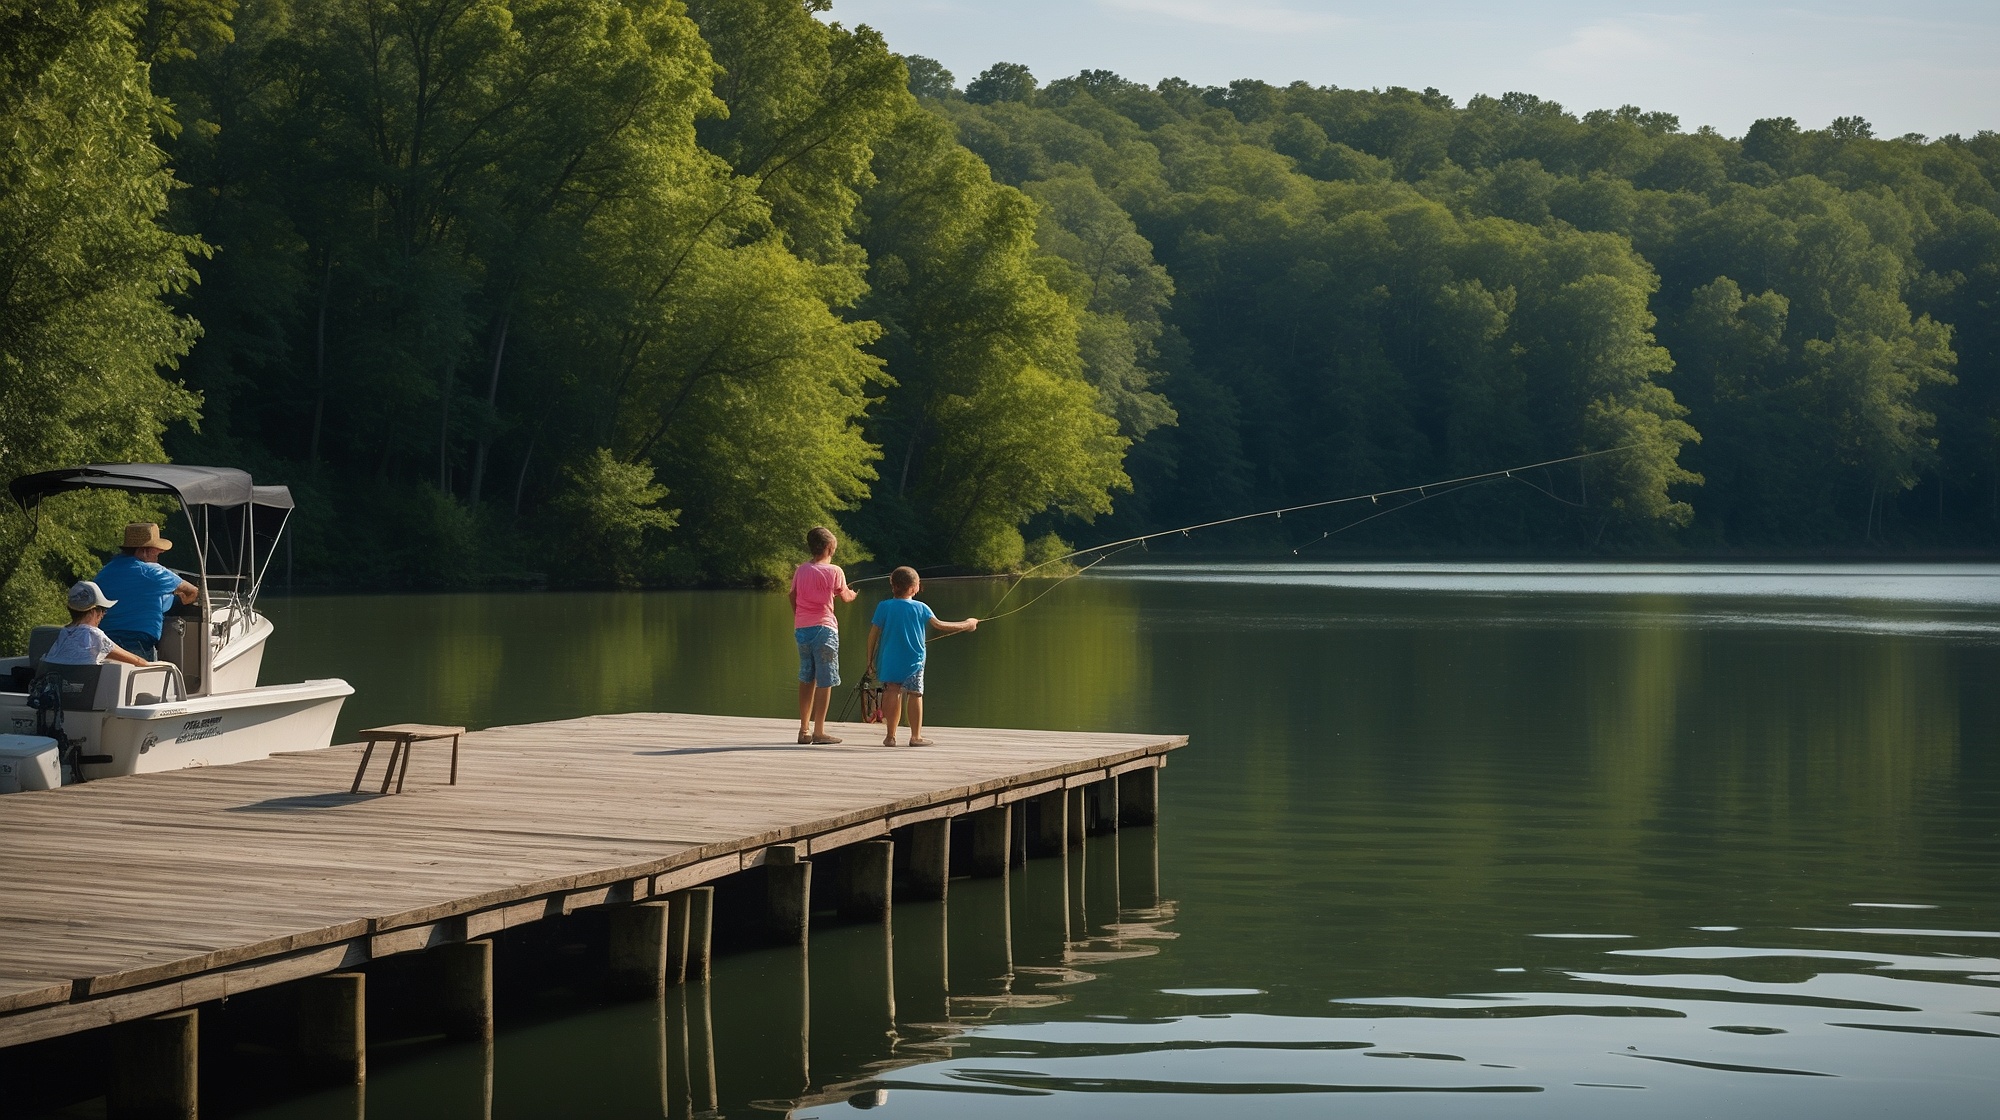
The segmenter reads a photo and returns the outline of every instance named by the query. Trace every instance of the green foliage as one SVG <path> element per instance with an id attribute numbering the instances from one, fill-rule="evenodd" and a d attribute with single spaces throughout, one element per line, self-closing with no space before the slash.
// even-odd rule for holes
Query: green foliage
<path id="1" fill-rule="evenodd" d="M 654 483 L 654 470 L 646 464 L 623 462 L 606 449 L 599 448 L 564 472 L 566 485 L 548 505 L 554 540 L 560 540 L 565 567 L 578 582 L 623 587 L 639 586 L 648 557 L 656 554 L 648 539 L 675 527 L 678 512 L 661 509 L 659 503 L 667 497 L 667 488 Z"/>
<path id="2" fill-rule="evenodd" d="M 1784 118 L 1756 122 L 1740 142 L 1629 106 L 1579 115 L 1525 93 L 1475 97 L 1462 108 L 1434 90 L 1367 91 L 1243 81 L 1205 89 L 1172 78 L 1151 89 L 1096 70 L 1003 96 L 1005 68 L 974 95 L 934 103 L 997 176 L 1047 200 L 1053 184 L 1087 183 L 1125 213 L 1174 286 L 1140 361 L 1180 416 L 1132 454 L 1135 501 L 1123 505 L 1121 532 L 1612 446 L 1632 450 L 1595 461 L 1552 502 L 1521 487 L 1493 487 L 1386 522 L 1353 541 L 1535 550 L 1577 545 L 1777 547 L 2000 540 L 2000 328 L 1984 310 L 2000 294 L 1999 137 L 1879 140 L 1859 117 L 1814 132 Z M 1068 217 L 1046 221 L 1040 244 L 1068 268 L 1044 268 L 1066 294 L 1080 290 Z M 1929 517 L 1902 517 L 1895 498 L 1922 483 L 1938 490 Z M 1101 366 L 1091 333 L 1100 307 L 1087 307 L 1083 350 Z"/>
<path id="3" fill-rule="evenodd" d="M 948 243 L 901 242 L 913 257 L 991 259 L 997 275 L 967 319 L 939 318 L 936 329 L 968 329 L 981 315 L 1033 335 L 1015 356 L 964 371 L 952 392 L 973 401 L 1017 391 L 1025 360 L 1057 375 L 1077 416 L 1044 421 L 1058 454 L 1082 455 L 1013 495 L 970 502 L 988 545 L 950 549 L 1006 556 L 1022 522 L 1052 510 L 1103 510 L 1122 444 L 1082 453 L 1120 407 L 1139 430 L 1172 414 L 1146 384 L 1158 308 L 1140 308 L 1130 328 L 1053 293 L 1033 265 L 1032 208 L 999 187 L 916 105 L 908 66 L 872 30 L 822 22 L 813 4 L 653 0 L 242 0 L 177 0 L 151 17 L 157 80 L 186 122 L 171 148 L 189 182 L 172 220 L 220 246 L 211 281 L 186 300 L 209 334 L 189 358 L 188 377 L 207 394 L 204 431 L 174 437 L 181 456 L 256 464 L 263 476 L 300 485 L 335 508 L 301 553 L 308 578 L 425 584 L 536 570 L 556 582 L 761 581 L 783 577 L 802 524 L 838 524 L 872 498 L 881 448 L 870 410 L 896 411 L 895 348 L 867 306 L 878 278 L 860 230 L 893 134 L 912 120 L 932 121 L 938 143 L 1010 203 L 1008 223 L 935 231 Z M 676 493 L 676 523 L 645 533 L 639 557 L 574 551 L 567 526 L 581 480 L 606 478 L 598 453 L 656 472 Z M 1093 394 L 1078 356 L 1079 318 L 1091 322 Z M 933 63 L 921 75 L 946 96 L 952 79 Z M 927 508 L 914 531 L 941 532 L 943 514 Z M 976 340 L 932 339 L 929 349 L 977 346 Z"/>
<path id="4" fill-rule="evenodd" d="M 977 104 L 988 104 L 1001 101 L 1024 102 L 1032 100 L 1037 84 L 1028 67 L 1017 63 L 999 62 L 988 68 L 968 84 L 965 91 L 965 99 Z"/>
<path id="5" fill-rule="evenodd" d="M 1117 434 L 1117 420 L 1098 410 L 1101 394 L 1083 375 L 1077 307 L 1051 287 L 1034 259 L 1038 207 L 1019 191 L 993 184 L 983 164 L 952 142 L 948 124 L 914 105 L 877 149 L 878 187 L 867 197 L 862 239 L 873 261 L 873 290 L 863 308 L 885 328 L 880 349 L 897 384 L 872 418 L 871 432 L 885 451 L 887 501 L 863 522 L 866 537 L 922 563 L 947 562 L 985 570 L 1016 568 L 1023 556 L 1022 523 L 1047 509 L 1084 520 L 1109 511 L 1112 491 L 1130 489 L 1120 465 L 1127 440 Z"/>
<path id="6" fill-rule="evenodd" d="M 1878 139 L 1858 116 L 1818 130 L 1771 118 L 1734 140 L 1631 106 L 1579 114 L 1523 92 L 1456 103 L 1435 90 L 1133 82 L 1098 69 L 1040 85 L 1024 65 L 998 62 L 959 90 L 950 71 L 796 0 L 65 0 L 33 7 L 0 0 L 0 277 L 0 468 L 8 475 L 89 459 L 184 458 L 243 464 L 308 496 L 297 552 L 307 580 L 438 585 L 542 572 L 557 583 L 762 582 L 783 577 L 803 525 L 834 524 L 885 560 L 1008 570 L 1036 562 L 1085 522 L 1114 535 L 1611 447 L 1582 469 L 1478 489 L 1339 538 L 1369 547 L 1534 551 L 1577 548 L 1993 547 L 2000 531 L 2000 136 Z M 1 523 L 0 642 L 51 610 L 53 583 L 88 568 L 129 504 L 96 496 L 52 506 L 32 547 L 21 519 Z M 1296 540 L 1291 520 L 1238 538 L 1261 546 Z"/>
<path id="7" fill-rule="evenodd" d="M 945 99 L 957 94 L 956 79 L 953 73 L 936 60 L 920 55 L 903 55 L 902 59 L 908 72 L 908 88 L 913 95 L 921 99 Z"/>
<path id="8" fill-rule="evenodd" d="M 1078 173 L 1024 184 L 1023 190 L 1043 206 L 1035 238 L 1043 252 L 1068 267 L 1051 270 L 1051 282 L 1081 307 L 1079 344 L 1087 377 L 1099 390 L 1100 410 L 1116 418 L 1125 434 L 1138 439 L 1176 417 L 1165 396 L 1147 390 L 1157 379 L 1158 341 L 1162 331 L 1161 315 L 1174 291 L 1170 276 L 1153 260 L 1152 247 L 1137 231 L 1129 215 L 1101 191 L 1087 174 Z"/>
<path id="9" fill-rule="evenodd" d="M 175 183 L 153 133 L 165 120 L 165 106 L 150 92 L 132 32 L 140 8 L 134 3 L 69 0 L 48 4 L 0 3 L 0 39 L 9 44 L 0 63 L 0 348 L 0 479 L 79 462 L 157 459 L 166 425 L 193 418 L 197 397 L 159 374 L 185 354 L 197 335 L 195 324 L 170 310 L 167 301 L 195 282 L 188 257 L 206 252 L 199 239 L 169 233 L 157 223 Z M 106 549 L 133 505 L 109 496 L 52 501 L 41 512 L 38 535 L 15 510 L 0 517 L 0 646 L 16 647 L 31 624 L 61 620 L 60 584 L 96 570 L 95 550 Z"/>

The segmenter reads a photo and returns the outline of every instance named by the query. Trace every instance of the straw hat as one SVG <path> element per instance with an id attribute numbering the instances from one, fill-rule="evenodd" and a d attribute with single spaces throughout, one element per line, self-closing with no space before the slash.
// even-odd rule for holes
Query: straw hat
<path id="1" fill-rule="evenodd" d="M 122 547 L 127 549 L 148 548 L 156 548 L 164 551 L 171 548 L 172 544 L 162 536 L 157 523 L 132 523 L 125 526 Z"/>

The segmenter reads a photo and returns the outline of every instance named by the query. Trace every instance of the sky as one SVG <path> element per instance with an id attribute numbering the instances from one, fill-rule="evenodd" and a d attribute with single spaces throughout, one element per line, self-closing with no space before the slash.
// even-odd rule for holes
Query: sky
<path id="1" fill-rule="evenodd" d="M 1210 86 L 1249 76 L 1280 85 L 1296 80 L 1348 88 L 1435 87 L 1463 102 L 1475 94 L 1520 91 L 1555 100 L 1576 113 L 1627 104 L 1678 114 L 1685 130 L 1707 125 L 1737 137 L 1757 118 L 1787 116 L 1815 129 L 1840 116 L 1864 116 L 1879 136 L 1966 134 L 2000 127 L 2000 0 L 1909 0 L 1634 4 L 1621 0 L 1414 0 L 1362 3 L 1351 0 L 835 0 L 831 19 L 880 29 L 893 50 L 941 60 L 963 84 L 995 61 L 1024 62 L 1041 81 L 1101 68 L 1150 84 L 1169 75 Z"/>

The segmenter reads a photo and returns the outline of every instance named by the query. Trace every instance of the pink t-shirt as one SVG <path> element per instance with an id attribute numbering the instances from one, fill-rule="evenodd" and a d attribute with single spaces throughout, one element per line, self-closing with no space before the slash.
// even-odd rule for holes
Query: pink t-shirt
<path id="1" fill-rule="evenodd" d="M 793 579 L 792 588 L 796 605 L 795 616 L 795 628 L 822 626 L 837 628 L 837 620 L 833 610 L 833 596 L 847 588 L 843 570 L 839 566 L 828 563 L 810 562 L 797 567 Z"/>

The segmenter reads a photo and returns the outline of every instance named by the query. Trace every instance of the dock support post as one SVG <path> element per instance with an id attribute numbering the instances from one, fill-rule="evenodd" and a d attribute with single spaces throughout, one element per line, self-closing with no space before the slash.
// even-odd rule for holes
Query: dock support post
<path id="1" fill-rule="evenodd" d="M 311 1078 L 322 1083 L 358 1085 L 366 1080 L 365 974 L 358 972 L 339 972 L 308 978 L 298 984 L 298 1050 Z"/>
<path id="2" fill-rule="evenodd" d="M 1068 827 L 1067 807 L 1069 798 L 1065 790 L 1057 790 L 1032 798 L 1037 811 L 1034 830 L 1029 838 L 1029 855 L 1039 857 L 1057 855 L 1064 851 Z"/>
<path id="3" fill-rule="evenodd" d="M 445 1036 L 456 1041 L 491 1041 L 494 1035 L 493 960 L 494 942 L 482 939 L 432 948 L 438 974 L 438 1007 Z"/>
<path id="4" fill-rule="evenodd" d="M 1006 876 L 1011 853 L 1011 807 L 1003 805 L 973 813 L 973 844 L 972 861 L 973 875 L 981 877 Z"/>
<path id="5" fill-rule="evenodd" d="M 690 888 L 680 894 L 687 899 L 687 942 L 685 976 L 688 981 L 705 983 L 709 980 L 711 971 L 714 887 Z"/>
<path id="6" fill-rule="evenodd" d="M 797 848 L 774 849 L 771 860 L 765 865 L 767 874 L 766 908 L 770 931 L 780 944 L 805 945 L 809 931 L 811 907 L 811 863 L 799 857 Z"/>
<path id="7" fill-rule="evenodd" d="M 195 1120 L 198 1108 L 198 1010 L 190 1009 L 120 1024 L 116 1033 L 116 1052 L 108 1091 L 107 1114 L 113 1120 Z"/>
<path id="8" fill-rule="evenodd" d="M 1063 791 L 1066 801 L 1066 826 L 1068 846 L 1073 849 L 1082 849 L 1085 844 L 1086 826 L 1086 801 L 1084 788 L 1080 786 L 1067 789 Z"/>
<path id="9" fill-rule="evenodd" d="M 918 822 L 910 827 L 909 894 L 917 900 L 945 900 L 948 891 L 950 856 L 950 821 L 948 817 Z"/>
<path id="10" fill-rule="evenodd" d="M 670 900 L 642 902 L 612 909 L 609 914 L 609 982 L 616 993 L 631 998 L 658 998 L 672 981 L 670 959 L 677 924 L 684 952 L 687 928 L 684 907 L 679 924 L 673 921 L 675 908 Z"/>
<path id="11" fill-rule="evenodd" d="M 1087 811 L 1087 831 L 1093 835 L 1102 835 L 1115 832 L 1119 822 L 1119 786 L 1116 780 L 1108 778 L 1085 786 Z"/>
<path id="12" fill-rule="evenodd" d="M 1140 826 L 1156 824 L 1158 817 L 1158 792 L 1159 770 L 1156 766 L 1124 773 L 1118 777 L 1119 822 L 1124 825 Z"/>
<path id="13" fill-rule="evenodd" d="M 1009 807 L 1011 813 L 1009 850 L 1010 854 L 1010 867 L 1018 869 L 1026 866 L 1028 855 L 1028 803 L 1024 800 L 1012 802 Z"/>
<path id="14" fill-rule="evenodd" d="M 857 842 L 841 850 L 836 875 L 837 911 L 844 921 L 883 921 L 889 914 L 894 842 L 888 838 Z"/>

